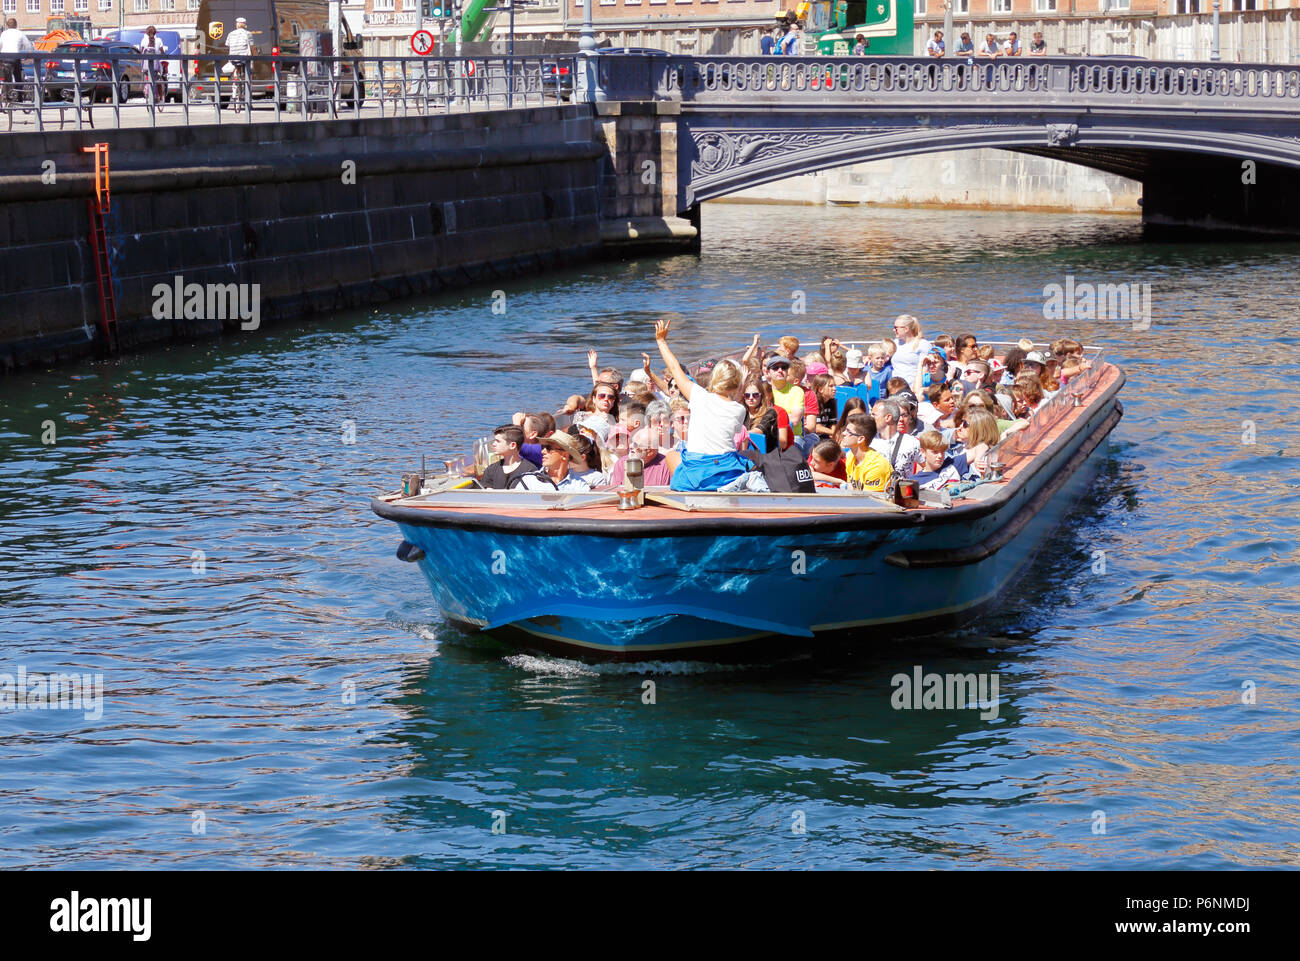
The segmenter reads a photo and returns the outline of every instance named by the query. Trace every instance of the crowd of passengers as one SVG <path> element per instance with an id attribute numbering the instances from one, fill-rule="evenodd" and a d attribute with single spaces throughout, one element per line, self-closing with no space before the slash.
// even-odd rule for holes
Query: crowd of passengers
<path id="1" fill-rule="evenodd" d="M 822 490 L 884 491 L 893 477 L 913 478 L 922 489 L 939 490 L 976 481 L 988 473 L 987 454 L 1004 436 L 1027 426 L 1032 415 L 1072 378 L 1091 368 L 1078 341 L 1058 339 L 1045 352 L 1024 339 L 998 356 L 971 333 L 925 339 L 918 319 L 903 314 L 894 322 L 893 335 L 862 350 L 828 336 L 802 357 L 798 339 L 784 336 L 769 353 L 760 349 L 758 334 L 739 360 L 704 361 L 690 377 L 667 344 L 671 321 L 658 321 L 655 334 L 663 369 L 656 370 L 648 353 L 626 381 L 616 368 L 599 368 L 597 352 L 588 351 L 591 391 L 572 395 L 556 412 L 516 413 L 512 423 L 495 429 L 491 449 L 498 457 L 481 473 L 480 486 L 497 489 L 583 491 L 623 487 L 630 457 L 640 462 L 644 485 L 691 491 L 810 493 Z"/>

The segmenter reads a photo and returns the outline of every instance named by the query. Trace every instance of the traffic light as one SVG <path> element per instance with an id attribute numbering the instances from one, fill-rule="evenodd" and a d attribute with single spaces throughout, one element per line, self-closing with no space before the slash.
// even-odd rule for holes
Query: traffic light
<path id="1" fill-rule="evenodd" d="M 451 17 L 451 12 L 449 0 L 426 0 L 425 7 L 425 19 L 441 20 Z"/>

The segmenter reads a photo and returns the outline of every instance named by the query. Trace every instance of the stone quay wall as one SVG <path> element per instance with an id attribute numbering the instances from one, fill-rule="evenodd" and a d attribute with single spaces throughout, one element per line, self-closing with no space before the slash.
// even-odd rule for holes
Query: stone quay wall
<path id="1" fill-rule="evenodd" d="M 9 134 L 0 173 L 0 369 L 63 362 L 93 355 L 101 348 L 99 302 L 88 199 L 94 195 L 93 161 L 81 148 L 100 142 L 109 143 L 112 209 L 106 228 L 116 282 L 119 340 L 123 349 L 239 328 L 239 317 L 185 316 L 179 305 L 159 310 L 158 284 L 259 285 L 260 322 L 380 302 L 591 258 L 601 252 L 600 206 L 604 160 L 587 105 L 560 105 L 528 109 L 404 118 Z"/>

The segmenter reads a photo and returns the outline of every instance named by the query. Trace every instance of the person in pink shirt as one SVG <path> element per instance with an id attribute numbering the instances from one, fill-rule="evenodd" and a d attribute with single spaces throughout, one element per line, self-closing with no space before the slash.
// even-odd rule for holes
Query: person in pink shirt
<path id="1" fill-rule="evenodd" d="M 645 486 L 668 486 L 671 482 L 672 472 L 665 457 L 661 454 L 650 431 L 642 429 L 633 433 L 627 455 L 619 458 L 611 472 L 610 483 L 616 487 L 621 486 L 626 478 L 626 464 L 628 457 L 639 457 L 643 463 L 643 477 Z"/>

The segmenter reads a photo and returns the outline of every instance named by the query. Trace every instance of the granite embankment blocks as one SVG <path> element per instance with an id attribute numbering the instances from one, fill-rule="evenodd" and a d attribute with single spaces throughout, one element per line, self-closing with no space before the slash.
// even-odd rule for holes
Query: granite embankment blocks
<path id="1" fill-rule="evenodd" d="M 109 142 L 113 174 L 113 215 L 107 227 L 114 254 L 122 346 L 221 330 L 221 320 L 155 320 L 153 287 L 182 275 L 185 283 L 259 284 L 262 323 L 305 313 L 361 305 L 593 257 L 600 251 L 601 153 L 588 106 L 577 105 L 447 116 L 13 135 L 13 147 L 0 162 L 0 274 L 0 364 L 8 368 L 93 354 L 99 317 L 87 200 L 93 191 L 84 145 Z M 41 162 L 51 158 L 58 166 L 55 184 L 41 183 Z M 355 164 L 355 183 L 346 183 L 345 164 Z"/>

